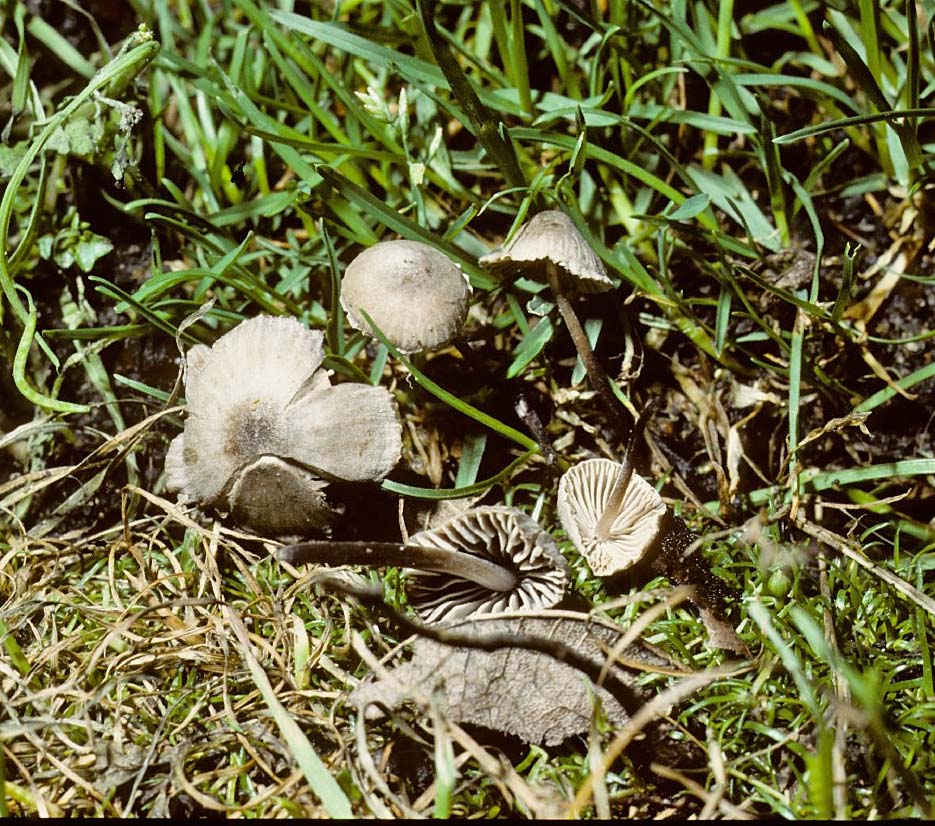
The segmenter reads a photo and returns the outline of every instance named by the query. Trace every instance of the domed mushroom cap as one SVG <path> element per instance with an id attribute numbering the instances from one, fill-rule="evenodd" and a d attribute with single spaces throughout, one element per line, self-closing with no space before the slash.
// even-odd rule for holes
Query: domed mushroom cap
<path id="1" fill-rule="evenodd" d="M 570 574 L 568 565 L 551 536 L 527 515 L 515 508 L 499 506 L 483 506 L 463 513 L 439 527 L 422 531 L 412 536 L 405 546 L 439 549 L 455 554 L 470 554 L 498 564 L 515 574 L 515 585 L 507 591 L 493 591 L 454 575 L 411 571 L 410 602 L 426 622 L 441 622 L 472 616 L 507 611 L 533 611 L 553 607 L 562 599 Z"/>
<path id="2" fill-rule="evenodd" d="M 359 254 L 346 269 L 342 284 L 342 304 L 353 327 L 369 335 L 371 329 L 361 314 L 361 310 L 366 311 L 386 337 L 402 352 L 409 353 L 439 347 L 459 334 L 467 315 L 471 293 L 471 288 L 463 272 L 443 254 L 427 244 L 406 240 L 395 240 L 378 243 Z"/>
<path id="3" fill-rule="evenodd" d="M 613 508 L 612 493 L 621 468 L 621 464 L 605 459 L 591 459 L 579 463 L 567 471 L 560 480 L 557 499 L 557 509 L 562 526 L 575 546 L 585 558 L 594 574 L 606 577 L 629 568 L 643 557 L 657 536 L 666 507 L 657 491 L 645 480 L 636 474 L 632 475 L 622 498 L 613 513 L 607 514 L 605 535 L 601 537 L 599 527 L 609 505 Z"/>
<path id="4" fill-rule="evenodd" d="M 239 324 L 210 347 L 198 344 L 187 353 L 185 382 L 188 412 L 184 430 L 172 443 L 166 458 L 167 488 L 179 491 L 180 500 L 232 512 L 237 520 L 258 531 L 285 534 L 326 525 L 328 515 L 322 489 L 331 480 L 361 481 L 382 479 L 396 464 L 401 452 L 401 429 L 390 394 L 383 388 L 360 385 L 331 385 L 327 372 L 320 369 L 324 356 L 322 332 L 308 330 L 291 318 L 259 317 Z M 309 513 L 303 518 L 299 512 L 307 506 Z"/>
<path id="5" fill-rule="evenodd" d="M 613 285 L 602 262 L 566 214 L 557 210 L 548 210 L 537 214 L 520 228 L 509 242 L 478 259 L 482 267 L 496 271 L 520 271 L 528 273 L 538 265 L 548 263 L 557 266 L 564 289 L 590 293 L 608 291 Z"/>

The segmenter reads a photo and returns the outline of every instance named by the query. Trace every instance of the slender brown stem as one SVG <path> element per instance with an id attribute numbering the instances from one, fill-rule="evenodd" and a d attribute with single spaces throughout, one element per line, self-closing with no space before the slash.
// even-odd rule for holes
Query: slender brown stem
<path id="1" fill-rule="evenodd" d="M 454 551 L 388 542 L 369 542 L 320 540 L 293 544 L 280 549 L 276 555 L 279 560 L 292 564 L 315 563 L 327 565 L 364 565 L 377 567 L 390 566 L 411 568 L 448 574 L 468 580 L 492 591 L 503 592 L 513 590 L 518 580 L 513 572 L 493 562 L 471 554 Z"/>
<path id="2" fill-rule="evenodd" d="M 620 414 L 621 406 L 611 390 L 609 378 L 598 361 L 591 347 L 586 334 L 569 299 L 562 289 L 556 264 L 547 261 L 547 275 L 558 308 L 588 375 L 591 386 L 595 390 L 613 421 L 616 422 Z"/>
<path id="3" fill-rule="evenodd" d="M 550 443 L 541 420 L 536 412 L 529 405 L 524 395 L 520 394 L 515 403 L 514 408 L 518 416 L 532 433 L 538 444 L 541 452 L 548 465 L 554 465 L 556 460 L 555 452 Z"/>
<path id="4" fill-rule="evenodd" d="M 609 537 L 610 530 L 619 512 L 634 471 L 634 459 L 636 442 L 645 427 L 645 423 L 654 410 L 656 405 L 655 398 L 647 406 L 631 430 L 622 462 L 606 505 L 595 530 L 597 540 L 604 541 Z"/>

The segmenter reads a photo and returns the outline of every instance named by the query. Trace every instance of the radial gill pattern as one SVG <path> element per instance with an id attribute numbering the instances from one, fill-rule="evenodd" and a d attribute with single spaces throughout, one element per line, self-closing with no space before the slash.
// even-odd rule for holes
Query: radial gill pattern
<path id="1" fill-rule="evenodd" d="M 465 579 L 443 574 L 412 571 L 409 593 L 411 603 L 426 621 L 436 623 L 481 614 L 504 611 L 531 611 L 552 607 L 562 599 L 570 571 L 551 536 L 523 512 L 511 507 L 479 507 L 458 516 L 441 526 L 423 531 L 413 536 L 407 545 L 434 548 L 481 557 L 501 565 L 516 574 L 516 584 L 511 590 L 499 592 L 492 591 Z"/>
<path id="2" fill-rule="evenodd" d="M 618 463 L 605 459 L 591 459 L 579 463 L 566 472 L 560 481 L 557 502 L 557 509 L 561 523 L 572 542 L 585 558 L 594 574 L 608 576 L 626 569 L 641 559 L 656 538 L 666 507 L 657 491 L 643 478 L 634 473 L 622 498 L 616 503 L 611 501 L 614 487 L 621 468 Z M 615 511 L 610 515 L 606 535 L 598 536 L 598 526 L 608 507 Z"/>

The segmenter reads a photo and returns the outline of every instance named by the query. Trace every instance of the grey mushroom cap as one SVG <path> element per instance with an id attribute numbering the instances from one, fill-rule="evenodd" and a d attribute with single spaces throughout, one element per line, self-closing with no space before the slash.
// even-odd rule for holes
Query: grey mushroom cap
<path id="1" fill-rule="evenodd" d="M 336 515 L 327 500 L 324 491 L 328 484 L 305 469 L 274 456 L 262 456 L 235 474 L 228 496 L 231 517 L 240 524 L 248 525 L 259 534 L 298 535 L 327 530 Z"/>
<path id="2" fill-rule="evenodd" d="M 636 474 L 632 475 L 622 498 L 613 513 L 607 514 L 605 535 L 601 537 L 599 527 L 609 505 L 613 507 L 612 492 L 621 468 L 621 464 L 605 459 L 591 459 L 579 463 L 568 470 L 560 480 L 557 498 L 557 510 L 562 526 L 574 545 L 585 558 L 593 573 L 599 576 L 609 576 L 627 569 L 643 558 L 657 537 L 666 508 L 658 492 L 645 480 Z"/>
<path id="3" fill-rule="evenodd" d="M 612 288 L 613 284 L 602 261 L 588 244 L 570 218 L 563 212 L 556 210 L 547 210 L 539 213 L 522 225 L 510 241 L 479 259 L 480 266 L 495 271 L 507 271 L 522 272 L 531 275 L 538 266 L 550 263 L 556 266 L 564 290 L 590 293 L 603 292 Z"/>
<path id="4" fill-rule="evenodd" d="M 515 585 L 507 591 L 492 591 L 465 579 L 446 574 L 410 571 L 411 584 L 408 590 L 410 602 L 425 621 L 436 623 L 503 611 L 534 611 L 553 607 L 562 600 L 571 572 L 552 537 L 531 518 L 516 508 L 501 506 L 482 506 L 463 513 L 440 526 L 417 533 L 406 543 L 407 547 L 438 548 L 452 553 L 471 554 L 505 567 L 516 575 Z"/>
<path id="5" fill-rule="evenodd" d="M 350 384 L 331 386 L 327 372 L 321 368 L 324 356 L 322 332 L 310 331 L 291 318 L 260 317 L 244 322 L 219 338 L 211 348 L 198 344 L 187 353 L 185 384 L 188 414 L 183 432 L 172 443 L 166 458 L 167 488 L 179 492 L 179 500 L 232 513 L 239 522 L 260 532 L 284 535 L 327 524 L 323 489 L 329 481 L 378 481 L 398 463 L 401 450 L 401 427 L 390 394 L 384 388 Z M 310 512 L 304 517 L 298 512 L 306 506 Z"/>
<path id="6" fill-rule="evenodd" d="M 401 352 L 408 353 L 437 348 L 459 335 L 467 315 L 472 291 L 464 273 L 442 253 L 427 244 L 406 240 L 395 240 L 378 243 L 359 254 L 347 267 L 342 284 L 342 304 L 353 327 L 369 335 L 372 330 L 360 312 L 365 311 L 384 334 Z"/>

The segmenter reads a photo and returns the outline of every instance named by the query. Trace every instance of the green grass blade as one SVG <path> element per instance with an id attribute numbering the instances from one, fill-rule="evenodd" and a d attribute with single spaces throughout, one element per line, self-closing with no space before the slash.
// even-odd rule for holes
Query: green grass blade
<path id="1" fill-rule="evenodd" d="M 536 358 L 553 336 L 553 327 L 549 317 L 543 317 L 535 327 L 529 330 L 514 351 L 513 360 L 506 370 L 506 378 L 511 379 L 518 375 Z"/>
<path id="2" fill-rule="evenodd" d="M 438 500 L 457 499 L 478 496 L 508 478 L 538 452 L 538 447 L 526 451 L 493 476 L 467 486 L 448 489 L 428 488 L 403 484 L 386 479 L 381 483 L 381 488 L 392 493 L 406 497 L 430 500 Z"/>
<path id="3" fill-rule="evenodd" d="M 872 411 L 897 395 L 897 391 L 893 387 L 887 386 L 871 395 L 853 409 L 855 413 Z M 901 389 L 906 390 L 919 383 L 935 377 L 935 361 L 923 367 L 918 369 L 899 379 L 894 383 Z"/>
<path id="4" fill-rule="evenodd" d="M 808 469 L 802 472 L 801 479 L 817 492 L 834 487 L 900 477 L 923 476 L 935 474 L 935 459 L 927 458 L 917 458 L 861 467 L 827 471 L 820 471 Z"/>
<path id="5" fill-rule="evenodd" d="M 471 485 L 476 481 L 479 468 L 485 451 L 487 436 L 486 432 L 480 431 L 467 434 L 463 440 L 460 460 L 455 482 L 455 488 Z"/>
<path id="6" fill-rule="evenodd" d="M 921 120 L 928 120 L 935 119 L 935 112 L 930 108 L 919 108 L 921 109 L 891 110 L 883 112 L 871 113 L 833 120 L 803 128 L 786 134 L 777 136 L 775 142 L 779 145 L 799 141 L 830 132 L 850 127 L 879 122 L 894 122 L 904 118 L 917 118 Z"/>
<path id="7" fill-rule="evenodd" d="M 492 161 L 498 166 L 510 187 L 524 187 L 527 179 L 520 168 L 512 142 L 502 134 L 499 127 L 500 121 L 492 109 L 483 104 L 473 86 L 454 57 L 447 43 L 437 32 L 434 14 L 434 0 L 417 0 L 417 6 L 429 45 L 454 95 L 464 109 L 474 133 L 484 147 Z M 514 20 L 522 18 L 517 3 L 513 7 Z M 525 54 L 521 60 L 525 66 Z"/>
<path id="8" fill-rule="evenodd" d="M 322 164 L 318 169 L 318 174 L 334 189 L 349 201 L 358 205 L 369 215 L 374 217 L 389 229 L 408 239 L 426 243 L 440 250 L 453 259 L 468 275 L 473 286 L 485 289 L 492 289 L 497 283 L 457 246 L 434 235 L 415 222 L 388 206 L 370 193 L 355 184 L 341 174 Z"/>
<path id="9" fill-rule="evenodd" d="M 416 381 L 428 392 L 452 408 L 529 450 L 538 451 L 538 444 L 531 438 L 461 400 L 441 387 L 418 370 L 385 336 L 365 310 L 360 313 L 371 328 L 372 335 L 385 345 L 391 354 L 406 367 Z"/>
<path id="10" fill-rule="evenodd" d="M 256 656 L 242 620 L 230 606 L 224 606 L 223 610 L 229 626 L 238 642 L 241 656 L 293 756 L 301 769 L 312 791 L 320 800 L 331 817 L 349 819 L 354 817 L 352 806 L 346 795 L 320 758 L 311 742 L 279 700 L 271 683 Z"/>
<path id="11" fill-rule="evenodd" d="M 26 370 L 29 354 L 35 335 L 38 316 L 31 294 L 23 290 L 26 296 L 28 308 L 26 322 L 14 356 L 12 375 L 16 387 L 24 397 L 35 405 L 46 410 L 65 413 L 86 413 L 91 409 L 86 405 L 62 401 L 52 397 L 44 395 L 31 386 L 26 376 Z"/>

